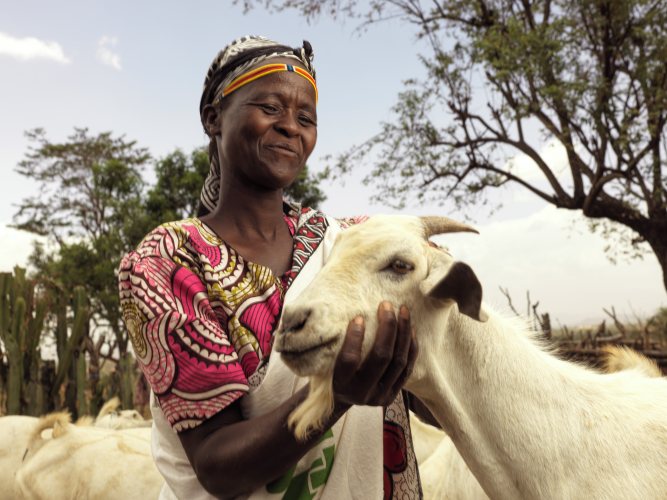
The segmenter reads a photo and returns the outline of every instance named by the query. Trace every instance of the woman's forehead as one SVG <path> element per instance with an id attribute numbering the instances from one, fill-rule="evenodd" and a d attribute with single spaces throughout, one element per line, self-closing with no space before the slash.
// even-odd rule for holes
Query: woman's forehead
<path id="1" fill-rule="evenodd" d="M 307 104 L 315 109 L 316 105 L 315 90 L 308 80 L 292 72 L 278 72 L 263 77 L 251 82 L 228 96 L 224 99 L 234 98 L 234 94 L 239 94 L 239 99 L 243 100 L 266 97 L 271 97 L 284 98 L 295 97 L 299 100 L 308 100 Z"/>
<path id="2" fill-rule="evenodd" d="M 291 95 L 297 95 L 301 98 L 306 98 L 312 103 L 307 103 L 316 108 L 316 99 L 315 90 L 312 84 L 305 78 L 297 73 L 289 71 L 282 71 L 269 74 L 250 82 L 231 93 L 222 99 L 230 101 L 235 100 L 244 101 L 249 99 L 274 96 L 279 98 Z M 271 64 L 288 64 L 300 67 L 303 69 L 303 65 L 295 64 L 295 60 L 288 58 L 276 58 L 271 60 Z"/>

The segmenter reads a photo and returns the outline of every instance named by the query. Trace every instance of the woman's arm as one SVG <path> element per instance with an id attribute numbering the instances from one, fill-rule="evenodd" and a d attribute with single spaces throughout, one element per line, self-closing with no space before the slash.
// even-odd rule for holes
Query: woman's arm
<path id="1" fill-rule="evenodd" d="M 335 408 L 323 432 L 313 433 L 305 443 L 298 442 L 287 426 L 288 415 L 306 398 L 308 388 L 304 387 L 273 411 L 255 419 L 243 420 L 239 402 L 234 403 L 197 427 L 179 434 L 180 440 L 202 486 L 211 494 L 221 499 L 228 499 L 254 490 L 276 479 L 290 469 L 353 404 L 377 406 L 386 405 L 392 402 L 411 373 L 418 351 L 418 345 L 410 326 L 409 312 L 402 306 L 397 321 L 390 304 L 384 302 L 378 312 L 379 324 L 374 346 L 365 361 L 361 362 L 361 346 L 364 335 L 363 321 L 359 317 L 350 323 L 334 372 Z"/>

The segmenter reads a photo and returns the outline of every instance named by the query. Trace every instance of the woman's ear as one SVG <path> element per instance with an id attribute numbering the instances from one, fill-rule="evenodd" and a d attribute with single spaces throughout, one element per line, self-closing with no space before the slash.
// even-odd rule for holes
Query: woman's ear
<path id="1" fill-rule="evenodd" d="M 204 108 L 202 112 L 202 122 L 205 128 L 208 135 L 212 137 L 221 133 L 221 118 L 220 111 L 213 105 L 207 104 Z"/>

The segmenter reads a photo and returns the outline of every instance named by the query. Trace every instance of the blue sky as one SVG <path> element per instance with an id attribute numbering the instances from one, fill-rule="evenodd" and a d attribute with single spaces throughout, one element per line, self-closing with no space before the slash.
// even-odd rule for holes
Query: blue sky
<path id="1" fill-rule="evenodd" d="M 355 24 L 324 19 L 310 25 L 294 11 L 272 14 L 258 8 L 244 15 L 242 7 L 227 1 L 174 2 L 80 1 L 45 2 L 25 1 L 4 4 L 0 17 L 0 164 L 4 180 L 0 185 L 0 237 L 3 241 L 0 270 L 8 270 L 17 263 L 25 263 L 32 237 L 6 227 L 16 210 L 15 204 L 34 192 L 35 186 L 13 171 L 28 148 L 23 131 L 42 126 L 53 141 L 63 141 L 76 127 L 89 127 L 92 132 L 112 131 L 149 148 L 154 157 L 164 156 L 178 147 L 186 151 L 207 143 L 199 121 L 198 106 L 204 75 L 215 54 L 232 39 L 249 34 L 259 34 L 296 47 L 305 38 L 314 45 L 320 102 L 318 107 L 319 141 L 309 163 L 315 171 L 325 166 L 324 155 L 340 153 L 379 132 L 381 121 L 391 119 L 390 110 L 405 79 L 425 75 L 417 54 L 428 53 L 428 47 L 415 40 L 411 27 L 396 20 L 378 25 L 361 34 L 354 33 Z M 541 300 L 541 309 L 570 324 L 603 317 L 601 308 L 612 306 L 630 312 L 630 305 L 645 315 L 667 302 L 658 264 L 652 255 L 637 263 L 612 266 L 603 256 L 604 241 L 587 233 L 582 222 L 577 232 L 568 229 L 579 215 L 552 209 L 522 189 L 510 188 L 494 194 L 494 198 L 503 202 L 504 208 L 491 217 L 480 209 L 472 212 L 481 236 L 460 235 L 441 238 L 457 257 L 467 261 L 477 272 L 491 301 L 504 304 L 497 286 L 509 287 L 517 302 L 530 289 L 532 299 Z M 333 215 L 392 213 L 389 208 L 367 202 L 374 188 L 361 185 L 362 170 L 347 178 L 344 187 L 338 182 L 323 186 L 329 198 L 322 208 Z M 402 213 L 456 215 L 446 206 L 410 207 Z M 544 144 L 544 155 L 555 165 L 563 162 L 556 149 Z M 145 177 L 153 176 L 149 166 Z"/>

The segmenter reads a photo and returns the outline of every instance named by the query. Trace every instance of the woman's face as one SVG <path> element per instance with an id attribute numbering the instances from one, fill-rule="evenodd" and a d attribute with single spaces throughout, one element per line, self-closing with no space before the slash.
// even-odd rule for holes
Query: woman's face
<path id="1" fill-rule="evenodd" d="M 218 114 L 211 106 L 204 109 L 205 121 L 210 133 L 221 136 L 218 140 L 218 151 L 223 175 L 230 174 L 242 181 L 267 189 L 281 189 L 291 184 L 305 164 L 315 146 L 317 137 L 317 122 L 315 92 L 311 83 L 303 77 L 293 72 L 278 72 L 258 79 L 235 91 L 226 98 L 223 111 Z M 294 59 L 276 59 L 268 62 L 294 64 Z"/>

